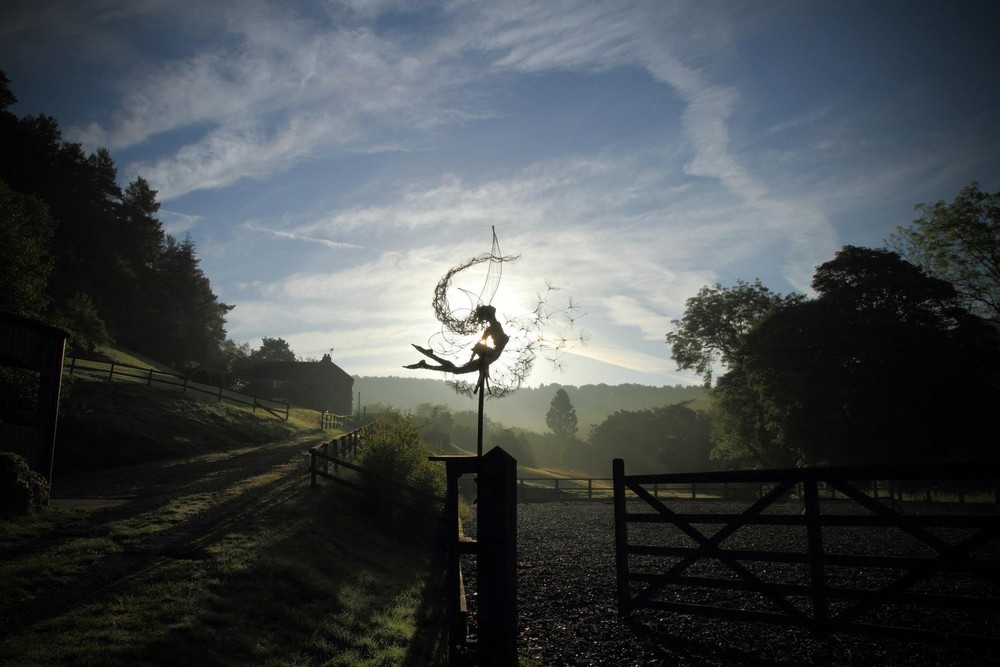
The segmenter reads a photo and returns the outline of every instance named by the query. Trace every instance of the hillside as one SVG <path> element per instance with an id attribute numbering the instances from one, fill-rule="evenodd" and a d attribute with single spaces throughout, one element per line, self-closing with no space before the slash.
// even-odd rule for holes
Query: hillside
<path id="1" fill-rule="evenodd" d="M 704 389 L 698 386 L 654 387 L 632 384 L 610 386 L 605 384 L 587 385 L 580 387 L 551 384 L 532 388 L 525 388 L 503 398 L 487 400 L 485 410 L 489 418 L 508 427 L 518 427 L 542 433 L 548 430 L 545 421 L 552 399 L 560 388 L 565 389 L 577 414 L 580 434 L 586 435 L 592 425 L 600 424 L 608 415 L 621 410 L 633 411 L 692 401 L 695 408 L 708 408 L 708 398 Z M 360 394 L 361 406 L 389 405 L 403 410 L 412 409 L 423 403 L 445 406 L 454 412 L 477 409 L 475 400 L 456 393 L 444 380 L 394 377 L 356 377 L 354 386 L 355 398 Z"/>

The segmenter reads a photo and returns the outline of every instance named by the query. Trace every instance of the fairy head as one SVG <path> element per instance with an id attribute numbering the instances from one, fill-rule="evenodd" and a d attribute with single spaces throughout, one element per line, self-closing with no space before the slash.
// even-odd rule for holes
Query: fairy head
<path id="1" fill-rule="evenodd" d="M 480 322 L 491 322 L 496 320 L 496 309 L 492 305 L 484 304 L 477 307 L 475 313 L 476 319 Z"/>

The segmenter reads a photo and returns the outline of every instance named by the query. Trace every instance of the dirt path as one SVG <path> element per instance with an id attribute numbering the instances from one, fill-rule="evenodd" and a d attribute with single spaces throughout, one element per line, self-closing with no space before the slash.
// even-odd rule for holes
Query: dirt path
<path id="1" fill-rule="evenodd" d="M 1 608 L 0 625 L 11 630 L 27 626 L 58 611 L 64 611 L 121 587 L 132 577 L 153 567 L 164 558 L 196 560 L 207 557 L 206 548 L 237 526 L 252 522 L 256 514 L 288 497 L 299 485 L 290 483 L 308 477 L 308 448 L 322 440 L 315 437 L 205 455 L 188 460 L 164 462 L 53 479 L 53 505 L 93 508 L 67 531 L 49 532 L 35 539 L 18 541 L 4 548 L 4 557 L 12 558 L 22 554 L 37 554 L 82 537 L 111 538 L 122 548 L 105 554 L 79 575 L 63 581 L 56 581 L 26 601 Z"/>

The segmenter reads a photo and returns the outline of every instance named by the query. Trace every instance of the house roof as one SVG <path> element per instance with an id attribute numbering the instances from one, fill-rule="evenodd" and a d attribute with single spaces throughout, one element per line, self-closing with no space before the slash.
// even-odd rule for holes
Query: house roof
<path id="1" fill-rule="evenodd" d="M 353 382 L 353 377 L 333 362 L 329 355 L 325 355 L 321 361 L 266 361 L 255 364 L 251 372 L 254 377 L 265 375 L 276 376 L 295 375 L 307 371 L 317 372 L 332 377 L 337 377 Z"/>

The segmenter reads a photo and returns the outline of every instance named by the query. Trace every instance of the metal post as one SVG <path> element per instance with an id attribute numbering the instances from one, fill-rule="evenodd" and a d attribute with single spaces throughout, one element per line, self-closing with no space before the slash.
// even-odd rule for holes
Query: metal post
<path id="1" fill-rule="evenodd" d="M 484 420 L 484 401 L 485 387 L 479 388 L 478 399 L 478 413 L 477 436 L 477 456 L 482 459 L 483 453 L 483 442 Z"/>

